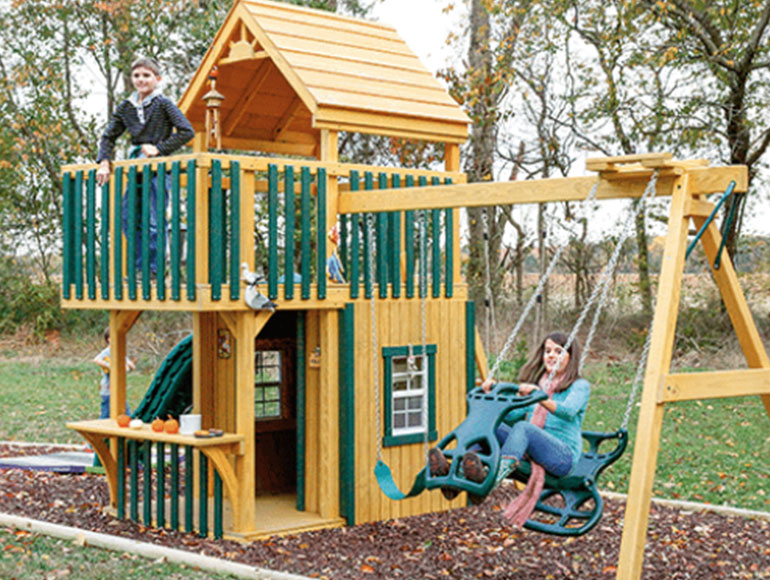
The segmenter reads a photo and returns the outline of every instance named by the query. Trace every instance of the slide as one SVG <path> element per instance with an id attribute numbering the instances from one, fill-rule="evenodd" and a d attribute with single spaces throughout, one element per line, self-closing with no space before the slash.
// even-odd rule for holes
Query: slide
<path id="1" fill-rule="evenodd" d="M 144 397 L 132 415 L 133 418 L 139 418 L 145 422 L 150 422 L 157 417 L 166 419 L 169 414 L 176 418 L 192 404 L 192 334 L 177 343 L 163 361 Z"/>

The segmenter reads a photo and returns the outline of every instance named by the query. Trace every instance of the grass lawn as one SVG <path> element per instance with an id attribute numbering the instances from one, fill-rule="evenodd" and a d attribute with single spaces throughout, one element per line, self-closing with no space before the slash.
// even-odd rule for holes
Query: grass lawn
<path id="1" fill-rule="evenodd" d="M 84 443 L 82 437 L 66 428 L 65 424 L 69 421 L 99 418 L 101 399 L 98 386 L 102 373 L 97 366 L 90 362 L 75 363 L 62 360 L 44 360 L 38 363 L 17 361 L 0 361 L 0 408 L 2 412 L 0 419 L 0 440 L 13 440 L 39 442 Z M 127 395 L 129 407 L 133 410 L 141 400 L 152 378 L 151 374 L 143 374 L 140 370 L 129 373 Z"/>
<path id="2" fill-rule="evenodd" d="M 653 493 L 656 497 L 704 502 L 770 512 L 770 420 L 759 397 L 736 398 L 681 402 L 666 405 Z M 584 424 L 586 430 L 613 431 L 618 429 L 622 421 L 635 368 L 627 364 L 591 365 L 585 374 L 592 383 L 592 393 Z M 627 452 L 601 478 L 599 487 L 626 493 L 630 473 L 638 412 L 639 392 L 629 425 L 630 444 Z"/>
<path id="3" fill-rule="evenodd" d="M 174 564 L 152 561 L 133 555 L 114 552 L 92 547 L 80 547 L 71 542 L 18 530 L 0 528 L 0 545 L 4 546 L 0 554 L 0 578 L 45 578 L 76 577 L 80 580 L 101 580 L 105 578 L 120 578 L 126 580 L 143 580 L 147 578 L 214 580 L 235 578 L 229 575 L 222 575 L 205 572 Z"/>

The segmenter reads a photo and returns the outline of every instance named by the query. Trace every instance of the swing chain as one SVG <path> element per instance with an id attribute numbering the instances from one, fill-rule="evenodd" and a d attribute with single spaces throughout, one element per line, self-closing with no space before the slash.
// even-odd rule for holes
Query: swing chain
<path id="1" fill-rule="evenodd" d="M 597 289 L 601 291 L 601 295 L 595 310 L 590 329 L 585 342 L 581 359 L 578 367 L 581 372 L 588 356 L 591 344 L 595 334 L 600 316 L 606 304 L 609 294 L 611 277 L 615 271 L 623 248 L 632 231 L 631 227 L 638 214 L 645 211 L 647 201 L 655 195 L 659 172 L 655 169 L 634 211 L 629 211 L 620 233 L 616 246 L 609 262 L 603 270 L 591 296 L 583 312 L 587 313 L 591 306 Z M 581 312 L 581 318 L 577 324 L 578 328 L 586 317 Z"/>
<path id="2" fill-rule="evenodd" d="M 588 313 L 601 294 L 601 299 L 597 305 L 589 334 L 587 338 L 579 365 L 580 370 L 586 360 L 599 318 L 607 299 L 610 279 L 610 274 L 615 270 L 625 241 L 629 235 L 631 220 L 638 214 L 639 208 L 643 207 L 646 201 L 656 193 L 656 185 L 659 172 L 657 168 L 652 174 L 638 205 L 636 210 L 629 213 L 624 227 L 609 262 L 603 270 L 599 281 L 594 287 L 590 295 L 570 333 L 567 340 L 560 353 L 554 366 L 547 379 L 546 384 L 550 384 L 560 366 L 561 361 L 574 341 Z M 629 398 L 630 403 L 626 413 L 630 415 L 630 407 L 634 398 Z M 645 353 L 642 358 L 646 358 Z M 632 397 L 636 393 L 632 392 Z"/>
<path id="3" fill-rule="evenodd" d="M 369 241 L 367 250 L 368 254 L 369 279 L 372 281 L 372 285 L 370 299 L 370 306 L 372 334 L 372 366 L 374 378 L 374 390 L 376 433 L 376 456 L 378 461 L 382 461 L 382 452 L 381 433 L 382 435 L 379 371 L 378 343 L 377 336 L 376 313 L 376 299 L 373 285 L 374 281 L 374 268 L 373 264 L 374 260 L 374 214 L 368 213 L 366 222 Z"/>
<path id="4" fill-rule="evenodd" d="M 638 391 L 642 381 L 647 360 L 650 348 L 652 333 L 653 321 L 647 335 L 643 349 L 636 371 L 631 391 L 624 414 L 623 420 L 621 426 L 621 430 L 627 430 L 627 428 Z"/>
<path id="5" fill-rule="evenodd" d="M 555 268 L 569 240 L 567 239 L 557 247 L 545 271 L 541 277 L 536 288 L 524 308 L 514 328 L 508 337 L 503 347 L 499 353 L 492 368 L 489 373 L 488 378 L 494 378 L 501 364 L 514 342 L 519 332 L 542 292 L 551 274 Z M 586 207 L 595 200 L 598 191 L 599 181 L 597 180 L 594 184 L 589 194 L 582 204 Z"/>
<path id="6" fill-rule="evenodd" d="M 489 245 L 491 238 L 491 231 L 489 223 L 488 208 L 482 208 L 482 215 L 484 242 L 483 244 L 485 263 L 485 300 L 487 324 L 487 349 L 492 349 L 493 330 L 496 329 L 496 319 L 494 305 L 494 299 L 491 282 L 491 262 L 489 249 Z"/>

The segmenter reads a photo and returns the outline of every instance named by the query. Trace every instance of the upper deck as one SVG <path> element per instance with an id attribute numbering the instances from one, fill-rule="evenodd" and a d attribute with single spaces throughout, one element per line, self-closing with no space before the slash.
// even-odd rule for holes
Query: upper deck
<path id="1" fill-rule="evenodd" d="M 284 309 L 337 308 L 356 298 L 410 298 L 418 295 L 419 226 L 425 223 L 426 243 L 424 247 L 429 297 L 451 297 L 461 290 L 459 251 L 459 220 L 456 210 L 429 209 L 422 220 L 416 211 L 342 215 L 337 219 L 338 193 L 465 182 L 463 173 L 205 153 L 169 157 L 116 162 L 108 185 L 97 187 L 94 164 L 65 166 L 62 170 L 63 190 L 63 263 L 62 304 L 64 308 L 131 310 L 245 310 L 242 263 L 262 278 L 258 289 Z M 158 243 L 156 276 L 150 276 L 150 221 L 168 232 L 166 244 Z M 327 260 L 335 248 L 343 269 L 344 283 L 332 283 L 327 276 Z M 153 177 L 168 199 L 167 206 L 150 207 L 149 187 Z M 337 224 L 340 243 L 335 247 L 328 233 Z M 124 231 L 138 231 L 139 243 L 129 243 Z M 136 263 L 137 251 L 141 256 L 141 270 L 126 265 Z"/>

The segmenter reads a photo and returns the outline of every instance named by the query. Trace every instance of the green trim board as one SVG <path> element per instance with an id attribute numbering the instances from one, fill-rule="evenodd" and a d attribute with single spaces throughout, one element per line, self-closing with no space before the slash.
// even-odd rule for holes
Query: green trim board
<path id="1" fill-rule="evenodd" d="M 339 353 L 339 402 L 339 449 L 340 511 L 348 525 L 355 525 L 355 452 L 356 448 L 355 433 L 355 309 L 354 303 L 347 303 L 340 312 Z"/>
<path id="2" fill-rule="evenodd" d="M 383 347 L 382 352 L 384 371 L 384 433 L 382 443 L 383 447 L 389 447 L 423 442 L 425 438 L 424 433 L 417 433 L 402 435 L 393 435 L 392 410 L 393 391 L 392 386 L 393 379 L 391 362 L 394 357 L 404 357 L 409 355 L 409 346 L 397 346 L 395 347 Z M 428 359 L 428 441 L 434 441 L 438 439 L 438 435 L 436 427 L 436 415 L 435 382 L 436 368 L 435 361 L 437 349 L 435 344 L 429 344 L 425 346 Z M 423 355 L 423 345 L 412 345 L 412 353 L 417 356 Z"/>

